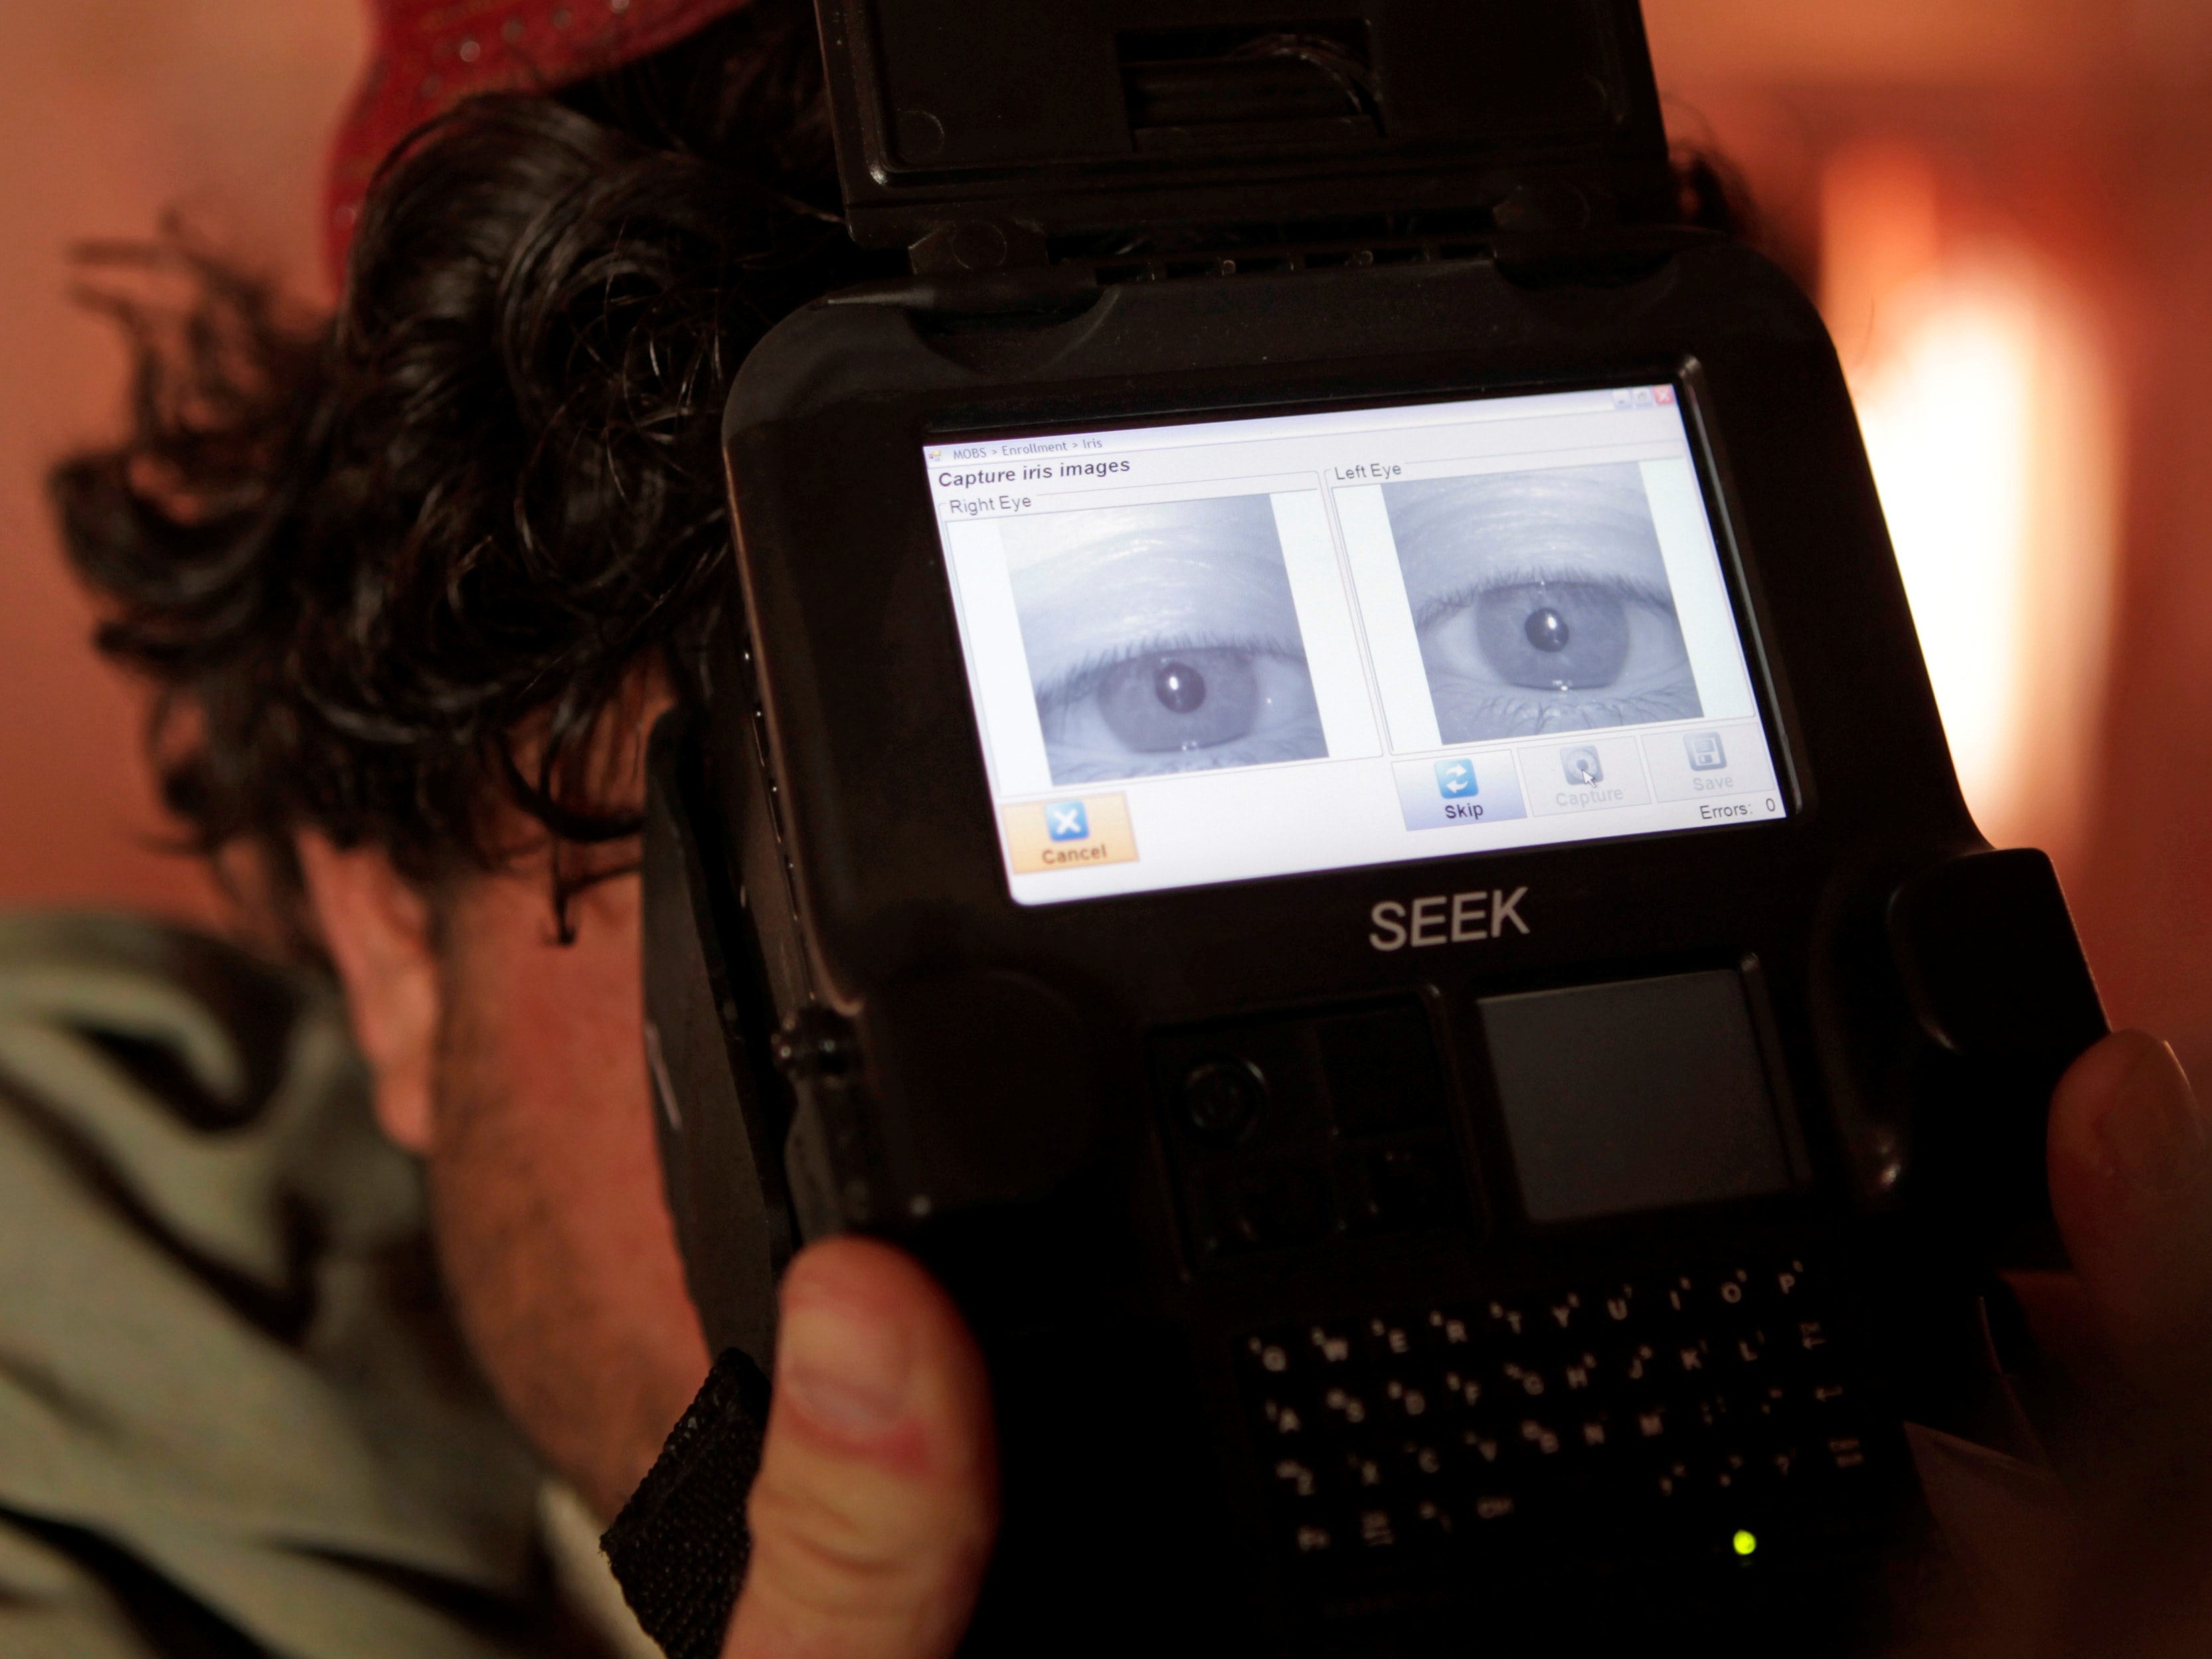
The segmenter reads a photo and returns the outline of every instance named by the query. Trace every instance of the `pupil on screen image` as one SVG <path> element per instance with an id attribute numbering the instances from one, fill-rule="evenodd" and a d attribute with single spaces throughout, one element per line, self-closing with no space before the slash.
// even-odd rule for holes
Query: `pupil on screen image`
<path id="1" fill-rule="evenodd" d="M 1571 631 L 1566 622 L 1557 611 L 1547 607 L 1533 612 L 1528 617 L 1524 631 L 1530 643 L 1538 649 L 1548 653 L 1558 653 L 1565 650 L 1571 638 Z"/>
<path id="2" fill-rule="evenodd" d="M 1204 704 L 1206 691 L 1205 678 L 1194 668 L 1178 660 L 1163 664 L 1155 677 L 1155 691 L 1161 703 L 1173 712 L 1180 714 L 1192 713 Z"/>

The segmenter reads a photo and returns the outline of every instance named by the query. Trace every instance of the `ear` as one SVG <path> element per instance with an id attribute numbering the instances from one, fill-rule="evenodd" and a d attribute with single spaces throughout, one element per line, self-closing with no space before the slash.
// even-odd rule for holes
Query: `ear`
<path id="1" fill-rule="evenodd" d="M 433 1133 L 432 1086 L 435 1047 L 441 1012 L 441 984 L 428 904 L 380 852 L 370 849 L 342 851 L 317 834 L 301 833 L 296 842 L 299 860 L 325 947 L 343 982 L 355 1036 L 374 1075 L 374 1110 L 387 1138 L 417 1156 L 428 1152 Z"/>

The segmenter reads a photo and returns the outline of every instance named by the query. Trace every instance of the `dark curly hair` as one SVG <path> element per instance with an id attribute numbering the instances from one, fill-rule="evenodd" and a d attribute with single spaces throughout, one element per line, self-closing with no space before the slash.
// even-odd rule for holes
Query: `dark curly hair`
<path id="1" fill-rule="evenodd" d="M 843 235 L 817 36 L 805 0 L 761 0 L 659 55 L 549 98 L 478 97 L 416 135 L 383 169 L 365 204 L 337 315 L 314 322 L 185 237 L 82 251 L 87 298 L 123 325 L 136 359 L 128 436 L 58 465 L 51 485 L 74 567 L 105 608 L 99 646 L 158 688 L 149 741 L 167 803 L 201 854 L 255 853 L 249 869 L 304 945 L 295 832 L 380 848 L 419 887 L 513 858 L 510 805 L 549 833 L 557 898 L 623 865 L 620 847 L 639 827 L 633 805 L 603 786 L 606 716 L 655 669 L 681 695 L 698 641 L 732 603 L 733 561 L 717 441 L 726 389 L 747 350 L 781 316 L 833 288 L 892 270 Z M 1683 219 L 1725 228 L 1739 214 L 1730 177 L 1698 156 L 1677 158 Z M 164 307 L 149 296 L 165 279 L 183 279 L 185 297 Z"/>
<path id="2" fill-rule="evenodd" d="M 719 458 L 718 424 L 729 380 L 751 344 L 784 314 L 830 289 L 881 270 L 842 234 L 816 34 L 804 0 L 763 0 L 665 52 L 550 98 L 478 97 L 415 136 L 386 167 L 364 208 L 337 315 L 313 323 L 186 237 L 82 251 L 87 298 L 122 323 L 136 361 L 126 438 L 58 465 L 50 480 L 71 562 L 105 609 L 98 644 L 159 688 L 149 740 L 167 802 L 201 853 L 249 847 L 290 921 L 300 921 L 292 834 L 313 827 L 343 847 L 377 846 L 421 886 L 513 856 L 489 805 L 505 799 L 545 828 L 559 850 L 620 842 L 638 829 L 633 807 L 596 787 L 593 734 L 655 659 L 680 688 L 693 637 L 730 603 L 732 558 Z M 155 301 L 163 278 L 184 281 L 181 301 Z"/>

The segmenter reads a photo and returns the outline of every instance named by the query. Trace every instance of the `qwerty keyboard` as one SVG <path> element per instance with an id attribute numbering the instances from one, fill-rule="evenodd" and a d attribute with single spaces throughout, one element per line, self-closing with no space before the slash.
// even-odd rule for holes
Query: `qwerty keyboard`
<path id="1" fill-rule="evenodd" d="M 1887 1448 L 1865 1407 L 1861 1376 L 1826 1286 L 1796 1258 L 1763 1267 L 1659 1275 L 1520 1299 L 1504 1298 L 1267 1331 L 1242 1345 L 1245 1392 L 1285 1549 L 1316 1568 L 1384 1562 L 1438 1551 L 1472 1551 L 1505 1560 L 1525 1548 L 1599 1558 L 1689 1553 L 1747 1555 L 1762 1547 L 1762 1528 L 1798 1536 L 1848 1527 L 1868 1510 Z"/>

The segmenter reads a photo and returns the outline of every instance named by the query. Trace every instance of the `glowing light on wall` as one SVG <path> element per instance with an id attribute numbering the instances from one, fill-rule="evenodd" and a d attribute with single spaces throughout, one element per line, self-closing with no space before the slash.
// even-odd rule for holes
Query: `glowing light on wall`
<path id="1" fill-rule="evenodd" d="M 1989 241 L 1945 246 L 1931 170 L 1910 151 L 1856 152 L 1830 168 L 1824 193 L 1828 248 L 1823 298 L 1846 363 L 1895 548 L 1963 791 L 1983 832 L 1999 845 L 2035 842 L 2063 854 L 2079 835 L 2083 805 L 2094 795 L 2095 743 L 2105 674 L 2114 537 L 2111 404 L 2095 332 L 2052 275 L 2026 251 Z"/>

